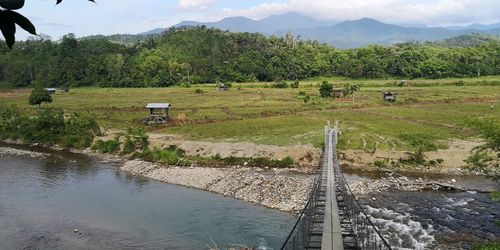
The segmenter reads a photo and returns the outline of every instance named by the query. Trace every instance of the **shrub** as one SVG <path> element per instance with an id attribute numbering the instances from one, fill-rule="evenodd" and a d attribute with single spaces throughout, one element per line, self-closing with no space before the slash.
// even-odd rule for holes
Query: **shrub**
<path id="1" fill-rule="evenodd" d="M 130 137 L 131 136 L 126 136 L 125 139 L 124 145 L 123 147 L 122 154 L 130 154 L 136 151 L 136 145 L 132 140 Z"/>
<path id="2" fill-rule="evenodd" d="M 432 142 L 433 138 L 428 135 L 422 134 L 400 134 L 399 136 L 402 140 L 406 142 L 415 149 L 425 151 L 434 151 L 438 149 L 437 145 Z"/>
<path id="3" fill-rule="evenodd" d="M 306 95 L 306 91 L 299 91 L 298 95 L 301 96 L 305 96 Z"/>
<path id="4" fill-rule="evenodd" d="M 95 136 L 101 134 L 98 124 L 91 116 L 75 113 L 65 115 L 62 110 L 46 109 L 39 109 L 34 117 L 22 114 L 17 108 L 12 106 L 0 105 L 0 139 L 20 139 L 26 142 L 47 144 L 48 145 L 59 144 L 64 147 L 69 148 L 75 148 L 82 149 L 90 146 Z"/>
<path id="5" fill-rule="evenodd" d="M 184 152 L 176 146 L 172 144 L 169 148 L 165 149 L 161 149 L 155 148 L 151 150 L 149 149 L 143 151 L 135 154 L 134 155 L 135 158 L 142 158 L 143 160 L 155 162 L 166 163 L 164 164 L 174 165 L 179 163 L 184 154 Z"/>
<path id="6" fill-rule="evenodd" d="M 41 87 L 37 87 L 33 89 L 31 94 L 29 98 L 29 105 L 41 105 L 41 103 L 45 102 L 50 103 L 52 102 L 52 98 L 47 90 Z"/>
<path id="7" fill-rule="evenodd" d="M 323 98 L 327 98 L 332 97 L 333 91 L 333 84 L 330 83 L 326 81 L 323 81 L 320 86 L 319 93 L 320 91 L 320 96 Z"/>
<path id="8" fill-rule="evenodd" d="M 75 113 L 76 114 L 69 115 L 65 122 L 65 128 L 60 142 L 61 146 L 68 148 L 72 148 L 83 149 L 88 147 L 91 145 L 95 135 L 100 135 L 101 133 L 96 121 L 93 117 L 83 115 Z"/>
<path id="9" fill-rule="evenodd" d="M 120 145 L 119 136 L 117 136 L 112 140 L 105 141 L 101 140 L 97 140 L 92 147 L 92 149 L 100 153 L 107 153 L 112 154 L 116 153 L 120 151 Z"/>
<path id="10" fill-rule="evenodd" d="M 219 161 L 223 159 L 222 158 L 220 154 L 218 152 L 216 155 L 212 156 L 212 159 L 215 160 Z"/>
<path id="11" fill-rule="evenodd" d="M 199 95 L 201 95 L 205 92 L 201 89 L 195 89 L 194 94 Z"/>
<path id="12" fill-rule="evenodd" d="M 496 202 L 500 202 L 500 191 L 495 191 L 491 193 L 490 196 L 491 200 L 495 201 Z"/>
<path id="13" fill-rule="evenodd" d="M 298 82 L 300 81 L 296 80 L 290 84 L 291 88 L 299 88 L 300 83 Z"/>
<path id="14" fill-rule="evenodd" d="M 274 88 L 288 88 L 288 83 L 284 81 L 279 81 L 272 83 L 271 87 L 272 86 Z"/>
<path id="15" fill-rule="evenodd" d="M 486 243 L 477 245 L 473 247 L 473 250 L 496 250 L 500 249 L 500 243 L 498 242 L 493 242 L 491 243 Z"/>
<path id="16" fill-rule="evenodd" d="M 388 160 L 386 159 L 377 159 L 376 161 L 375 159 L 374 165 L 381 168 L 386 168 L 388 165 Z"/>

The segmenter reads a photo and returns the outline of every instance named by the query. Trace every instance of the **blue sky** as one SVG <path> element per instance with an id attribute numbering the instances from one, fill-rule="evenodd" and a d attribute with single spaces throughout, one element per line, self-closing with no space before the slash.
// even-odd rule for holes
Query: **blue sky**
<path id="1" fill-rule="evenodd" d="M 30 18 L 36 26 L 38 33 L 44 33 L 57 40 L 63 35 L 71 32 L 79 36 L 95 34 L 138 33 L 159 27 L 168 27 L 183 20 L 214 21 L 230 16 L 245 16 L 250 18 L 257 19 L 274 14 L 280 14 L 293 11 L 319 19 L 344 20 L 351 20 L 366 17 L 374 18 L 388 23 L 405 24 L 421 24 L 431 26 L 462 25 L 473 23 L 495 23 L 500 22 L 500 0 L 140 0 L 96 0 L 97 5 L 85 0 L 64 0 L 62 4 L 55 6 L 55 0 L 27 0 L 25 6 L 20 12 Z M 19 39 L 26 38 L 27 34 L 20 32 Z"/>

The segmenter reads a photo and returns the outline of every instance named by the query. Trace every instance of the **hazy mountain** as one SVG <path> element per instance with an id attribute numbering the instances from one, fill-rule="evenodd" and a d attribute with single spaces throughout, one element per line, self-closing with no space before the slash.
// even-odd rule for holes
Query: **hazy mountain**
<path id="1" fill-rule="evenodd" d="M 330 44 L 340 48 L 352 48 L 364 46 L 371 44 L 388 45 L 405 42 L 426 41 L 436 41 L 463 35 L 474 33 L 478 33 L 494 35 L 500 35 L 500 24 L 484 25 L 472 25 L 458 29 L 437 27 L 432 28 L 422 27 L 407 27 L 385 23 L 369 18 L 363 18 L 358 20 L 346 21 L 338 23 L 334 21 L 322 21 L 293 12 L 280 15 L 273 15 L 259 20 L 255 20 L 244 17 L 229 17 L 217 22 L 207 22 L 185 21 L 173 26 L 177 28 L 184 27 L 206 25 L 206 26 L 236 32 L 256 32 L 268 35 L 283 35 L 290 32 L 304 39 L 316 40 Z M 149 35 L 165 31 L 167 29 L 155 29 L 139 35 Z"/>
<path id="2" fill-rule="evenodd" d="M 229 17 L 217 22 L 208 22 L 186 21 L 181 22 L 173 26 L 174 28 L 206 25 L 204 26 L 237 32 L 256 32 L 270 35 L 276 33 L 285 32 L 292 29 L 301 28 L 312 28 L 332 25 L 336 23 L 335 21 L 324 21 L 305 16 L 295 12 L 291 12 L 280 15 L 273 15 L 259 20 L 255 20 L 244 17 Z M 140 35 L 148 35 L 154 33 L 160 33 L 166 30 L 166 28 L 158 28 L 139 34 Z"/>
<path id="3" fill-rule="evenodd" d="M 266 18 L 258 20 L 259 25 L 260 23 L 261 32 L 266 33 L 273 34 L 279 32 L 287 31 L 292 29 L 303 28 L 312 28 L 326 26 L 330 26 L 339 22 L 335 21 L 327 21 L 317 20 L 313 18 L 305 16 L 295 12 L 285 13 L 287 14 L 277 15 L 272 15 Z"/>
<path id="4" fill-rule="evenodd" d="M 445 27 L 445 28 L 453 30 L 462 30 L 473 29 L 480 30 L 484 31 L 493 29 L 498 28 L 500 28 L 500 23 L 496 23 L 487 25 L 483 24 L 479 24 L 475 23 L 477 24 L 473 24 L 465 26 L 449 26 Z"/>
<path id="5" fill-rule="evenodd" d="M 385 23 L 372 19 L 364 18 L 358 20 L 342 22 L 333 26 L 304 29 L 295 29 L 291 30 L 292 33 L 300 35 L 304 39 L 316 40 L 328 43 L 340 48 L 351 48 L 365 46 L 371 44 L 387 45 L 404 42 L 425 41 L 435 41 L 472 33 L 481 33 L 498 35 L 497 29 L 485 31 L 471 29 L 465 30 L 451 30 L 443 28 L 409 28 Z"/>

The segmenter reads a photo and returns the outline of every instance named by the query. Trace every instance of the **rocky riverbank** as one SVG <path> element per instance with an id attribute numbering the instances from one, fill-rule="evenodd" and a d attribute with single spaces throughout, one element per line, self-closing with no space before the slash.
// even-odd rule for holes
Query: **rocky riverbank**
<path id="1" fill-rule="evenodd" d="M 314 181 L 314 175 L 299 173 L 293 173 L 289 170 L 277 169 L 272 169 L 268 170 L 260 168 L 237 167 L 219 168 L 197 167 L 186 167 L 168 166 L 136 160 L 132 160 L 124 163 L 121 169 L 133 175 L 146 177 L 174 184 L 197 188 L 221 194 L 282 211 L 297 213 L 302 210 L 306 203 Z"/>
<path id="2" fill-rule="evenodd" d="M 9 155 L 27 157 L 40 159 L 44 159 L 48 157 L 49 155 L 50 154 L 41 153 L 32 151 L 17 149 L 6 147 L 0 147 L 0 156 Z"/>

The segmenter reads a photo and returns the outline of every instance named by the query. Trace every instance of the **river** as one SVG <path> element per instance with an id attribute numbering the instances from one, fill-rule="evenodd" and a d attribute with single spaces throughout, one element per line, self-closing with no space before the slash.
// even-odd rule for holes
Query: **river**
<path id="1" fill-rule="evenodd" d="M 145 178 L 133 177 L 120 170 L 115 166 L 84 155 L 36 148 L 35 150 L 50 154 L 45 159 L 31 158 L 24 156 L 0 155 L 0 249 L 207 249 L 215 244 L 222 249 L 243 245 L 257 247 L 278 249 L 294 224 L 296 218 L 289 214 L 251 204 L 213 193 L 163 183 Z M 487 194 L 471 192 L 398 192 L 381 192 L 358 197 L 364 205 L 367 213 L 395 249 L 470 249 L 474 241 L 499 239 L 500 228 L 493 223 L 500 220 L 500 205 L 490 200 Z M 462 186 L 498 189 L 498 182 L 484 177 L 454 177 Z M 380 175 L 352 172 L 347 174 L 347 179 L 366 178 L 380 178 Z M 440 178 L 444 176 L 421 175 L 413 177 Z"/>
<path id="2" fill-rule="evenodd" d="M 0 249 L 207 249 L 215 244 L 222 249 L 232 246 L 266 246 L 278 249 L 295 223 L 295 217 L 289 214 L 258 206 L 220 195 L 179 186 L 171 185 L 148 179 L 129 176 L 111 164 L 104 164 L 97 160 L 83 155 L 48 151 L 51 155 L 44 160 L 18 156 L 0 155 Z"/>

